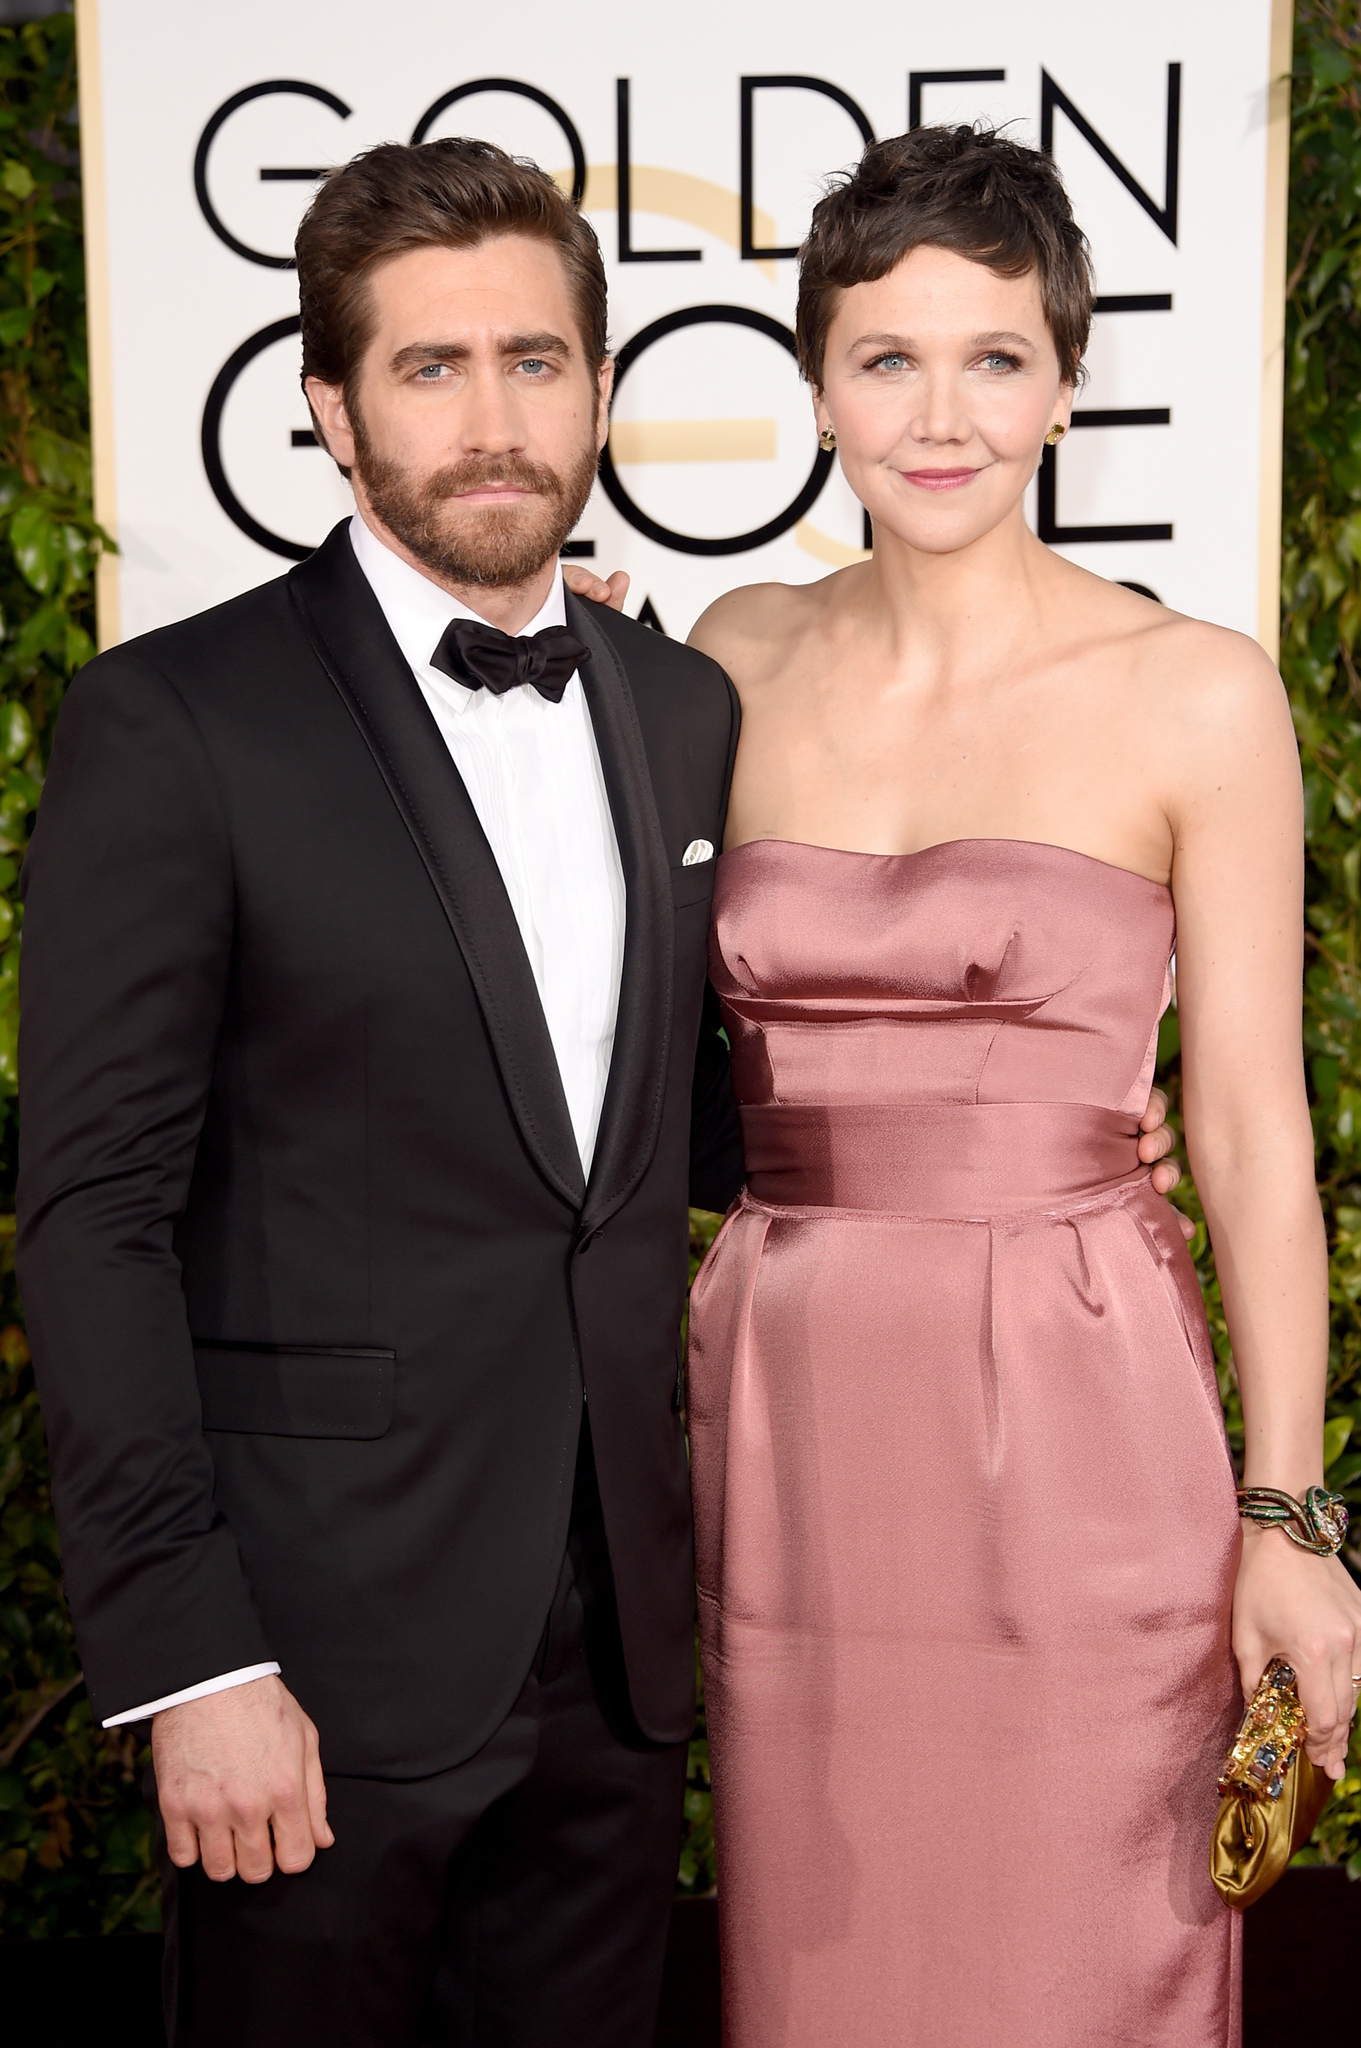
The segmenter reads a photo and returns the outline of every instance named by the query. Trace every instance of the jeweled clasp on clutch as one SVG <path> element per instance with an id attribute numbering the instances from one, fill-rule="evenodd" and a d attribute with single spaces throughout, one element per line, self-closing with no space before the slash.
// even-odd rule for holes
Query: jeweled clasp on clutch
<path id="1" fill-rule="evenodd" d="M 1308 1726 L 1297 1695 L 1295 1670 L 1281 1658 L 1272 1660 L 1249 1705 L 1217 1786 L 1221 1796 L 1253 1792 L 1275 1801 L 1281 1798 L 1288 1773 L 1305 1740 Z"/>

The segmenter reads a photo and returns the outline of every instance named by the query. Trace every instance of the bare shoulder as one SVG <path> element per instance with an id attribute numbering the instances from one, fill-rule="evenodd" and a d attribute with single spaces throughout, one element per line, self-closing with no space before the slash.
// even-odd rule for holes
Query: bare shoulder
<path id="1" fill-rule="evenodd" d="M 850 572 L 843 571 L 809 585 L 788 585 L 771 582 L 741 587 L 717 599 L 701 616 L 689 635 L 688 644 L 711 656 L 727 671 L 740 690 L 786 664 L 792 644 L 814 631 L 827 614 L 835 597 L 830 587 Z"/>
<path id="2" fill-rule="evenodd" d="M 1155 619 L 1134 643 L 1134 680 L 1151 696 L 1161 716 L 1207 738 L 1215 734 L 1241 742 L 1288 738 L 1293 749 L 1293 730 L 1287 698 L 1279 672 L 1261 646 L 1246 634 L 1159 608 Z"/>

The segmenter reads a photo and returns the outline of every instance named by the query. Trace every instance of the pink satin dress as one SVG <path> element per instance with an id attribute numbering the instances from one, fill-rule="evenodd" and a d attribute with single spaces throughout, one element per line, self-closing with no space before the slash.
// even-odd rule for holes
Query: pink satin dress
<path id="1" fill-rule="evenodd" d="M 1175 927 L 1167 888 L 1057 846 L 965 839 L 897 858 L 759 840 L 723 856 L 716 881 L 711 970 L 724 1007 L 745 1134 L 748 1182 L 696 1281 L 691 1312 L 689 1399 L 702 1641 L 717 1833 L 727 2048 L 1230 2048 L 1240 2041 L 1238 1917 L 1222 1906 L 1207 1874 L 1216 1775 L 1241 1708 L 1228 1631 L 1240 1532 L 1206 1321 L 1177 1220 L 1136 1159 Z"/>

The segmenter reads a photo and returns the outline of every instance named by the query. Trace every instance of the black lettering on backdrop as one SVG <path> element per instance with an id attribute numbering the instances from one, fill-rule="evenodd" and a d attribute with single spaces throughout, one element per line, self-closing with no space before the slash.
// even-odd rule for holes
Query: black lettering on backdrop
<path id="1" fill-rule="evenodd" d="M 659 250 L 634 250 L 631 239 L 631 179 L 630 80 L 622 78 L 616 81 L 617 142 L 616 155 L 617 203 L 617 253 L 619 262 L 685 262 L 702 260 L 701 249 Z"/>
<path id="2" fill-rule="evenodd" d="M 1005 69 L 972 69 L 968 70 L 944 70 L 910 71 L 909 76 L 908 127 L 911 131 L 921 125 L 922 88 L 927 85 L 952 83 L 1005 82 L 1006 75 Z"/>
<path id="3" fill-rule="evenodd" d="M 678 552 L 699 556 L 727 556 L 760 547 L 791 529 L 812 508 L 832 467 L 833 456 L 816 447 L 810 474 L 791 504 L 773 520 L 747 533 L 721 538 L 696 538 L 668 529 L 642 511 L 624 489 L 611 458 L 608 440 L 600 458 L 600 482 L 615 509 L 643 536 Z M 617 394 L 628 371 L 648 347 L 672 333 L 694 325 L 725 324 L 744 326 L 773 340 L 796 357 L 795 335 L 775 319 L 747 307 L 718 304 L 689 307 L 664 316 L 641 329 L 618 354 L 613 391 Z"/>
<path id="4" fill-rule="evenodd" d="M 1170 541 L 1174 537 L 1172 524 L 1117 524 L 1082 526 L 1059 526 L 1057 519 L 1057 446 L 1045 446 L 1038 477 L 1037 536 L 1048 544 L 1071 544 L 1140 541 Z M 1166 408 L 1135 409 L 1075 409 L 1070 417 L 1073 429 L 1170 425 L 1170 410 Z"/>
<path id="5" fill-rule="evenodd" d="M 220 106 L 205 125 L 197 147 L 194 164 L 194 185 L 198 204 L 210 228 L 231 251 L 246 260 L 269 268 L 288 269 L 295 267 L 293 255 L 275 256 L 253 249 L 234 236 L 221 220 L 210 198 L 207 181 L 208 158 L 213 142 L 225 122 L 242 106 L 256 99 L 277 94 L 291 94 L 309 97 L 329 107 L 340 119 L 348 119 L 353 111 L 333 93 L 309 82 L 294 80 L 265 81 L 237 92 Z M 261 169 L 261 181 L 276 182 L 286 179 L 314 179 L 324 174 L 317 170 Z"/>
<path id="6" fill-rule="evenodd" d="M 293 315 L 267 325 L 242 343 L 225 362 L 212 383 L 205 405 L 201 429 L 201 452 L 206 475 L 219 505 L 240 531 L 264 548 L 291 561 L 305 561 L 314 548 L 294 543 L 273 533 L 242 506 L 226 476 L 221 453 L 221 427 L 226 402 L 240 374 L 257 356 L 276 343 L 300 333 L 300 317 Z M 293 447 L 316 445 L 312 435 L 293 433 Z"/>
<path id="7" fill-rule="evenodd" d="M 742 76 L 740 83 L 740 217 L 741 257 L 745 260 L 797 257 L 798 245 L 787 247 L 757 247 L 753 238 L 754 180 L 754 96 L 757 90 L 798 89 L 820 93 L 842 107 L 856 124 L 867 147 L 875 141 L 874 132 L 862 109 L 845 91 L 831 82 L 804 75 Z"/>
<path id="8" fill-rule="evenodd" d="M 584 194 L 586 179 L 586 155 L 578 130 L 562 106 L 539 88 L 520 81 L 503 78 L 484 78 L 462 84 L 445 93 L 428 107 L 417 123 L 410 139 L 413 146 L 424 142 L 435 123 L 448 108 L 464 99 L 478 94 L 495 92 L 511 94 L 528 99 L 547 111 L 557 122 L 567 143 L 573 164 L 573 203 L 579 206 Z"/>
<path id="9" fill-rule="evenodd" d="M 1175 246 L 1177 239 L 1180 119 L 1180 63 L 1168 63 L 1167 80 L 1164 204 L 1160 207 L 1048 73 L 1041 69 L 1041 148 L 1052 156 L 1055 108 L 1063 112 L 1087 142 Z"/>
<path id="10" fill-rule="evenodd" d="M 221 426 L 227 400 L 242 371 L 264 350 L 300 330 L 296 315 L 272 323 L 244 341 L 221 367 L 205 402 L 201 441 L 205 472 L 219 504 L 239 530 L 265 548 L 290 560 L 303 560 L 311 550 L 271 532 L 241 504 L 227 478 L 221 454 Z M 1048 72 L 1041 72 L 1041 140 L 1052 155 L 1055 110 L 1062 112 L 1171 242 L 1177 242 L 1181 66 L 1168 64 L 1164 203 L 1152 198 Z M 619 513 L 644 536 L 678 552 L 714 557 L 748 551 L 786 533 L 817 502 L 833 460 L 819 449 L 805 484 L 782 514 L 750 533 L 709 540 L 671 532 L 636 506 L 620 482 L 607 448 L 601 460 L 601 484 Z M 867 144 L 874 140 L 872 127 L 859 105 L 838 85 L 809 75 L 743 76 L 740 87 L 741 253 L 744 260 L 795 257 L 798 249 L 755 245 L 753 229 L 755 178 L 754 100 L 757 90 L 797 89 L 821 93 L 848 112 Z M 337 95 L 308 81 L 281 79 L 262 82 L 231 95 L 211 116 L 200 137 L 194 161 L 195 192 L 204 218 L 222 243 L 245 260 L 275 269 L 294 268 L 292 255 L 272 255 L 246 245 L 224 224 L 208 192 L 209 151 L 226 121 L 249 101 L 275 94 L 296 94 L 317 100 L 343 120 L 353 111 Z M 517 79 L 487 78 L 465 82 L 440 96 L 420 117 L 410 140 L 420 144 L 448 107 L 482 92 L 512 93 L 540 105 L 559 124 L 572 157 L 575 202 L 585 195 L 586 155 L 579 133 L 564 108 L 540 89 Z M 615 389 L 628 369 L 652 343 L 683 327 L 714 322 L 745 325 L 794 352 L 794 337 L 779 323 L 742 306 L 696 306 L 670 314 L 642 329 L 619 354 Z M 1038 531 L 1045 542 L 1070 543 L 1172 539 L 1171 524 L 1060 527 L 1057 519 L 1057 451 L 1046 449 L 1039 473 Z M 616 81 L 619 261 L 696 261 L 702 250 L 634 250 L 631 241 L 630 80 Z M 1005 81 L 1004 69 L 909 72 L 908 126 L 921 125 L 923 87 L 935 84 Z M 1100 411 L 1079 408 L 1073 415 L 1074 428 L 1168 424 L 1167 409 Z M 1171 311 L 1171 294 L 1102 294 L 1093 305 L 1097 313 Z M 325 175 L 319 168 L 263 166 L 259 173 L 262 182 L 311 181 Z M 565 556 L 593 556 L 594 543 L 570 540 L 562 551 Z M 294 448 L 318 446 L 309 428 L 292 432 Z M 864 545 L 872 545 L 871 522 L 864 514 Z"/>
<path id="11" fill-rule="evenodd" d="M 1161 294 L 1122 294 L 1098 295 L 1093 302 L 1093 313 L 1109 313 L 1171 311 L 1173 302 L 1171 293 Z"/>

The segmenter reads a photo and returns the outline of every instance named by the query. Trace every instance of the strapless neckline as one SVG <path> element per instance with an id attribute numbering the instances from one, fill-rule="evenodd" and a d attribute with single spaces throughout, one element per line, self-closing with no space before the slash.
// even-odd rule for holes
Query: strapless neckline
<path id="1" fill-rule="evenodd" d="M 1167 897 L 1172 893 L 1169 884 L 1156 881 L 1124 867 L 1058 844 L 1024 838 L 967 836 L 944 840 L 908 852 L 882 854 L 765 836 L 742 842 L 720 854 L 720 861 L 729 861 L 749 849 L 777 847 L 853 860 L 906 863 L 964 848 L 990 848 L 1012 846 L 1078 861 L 1154 890 Z"/>

